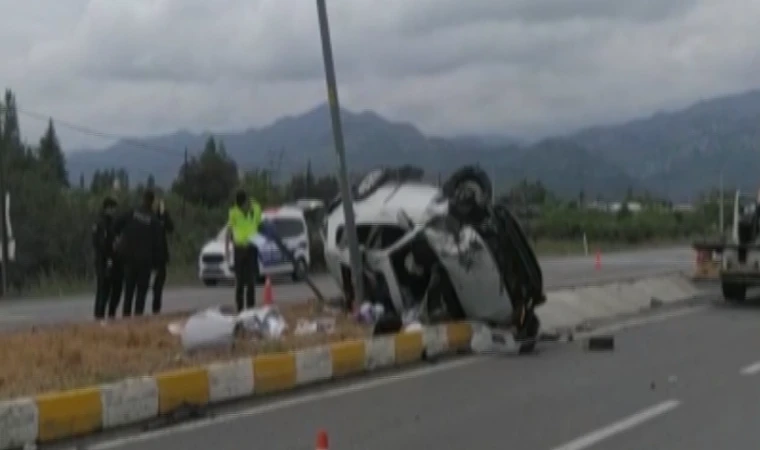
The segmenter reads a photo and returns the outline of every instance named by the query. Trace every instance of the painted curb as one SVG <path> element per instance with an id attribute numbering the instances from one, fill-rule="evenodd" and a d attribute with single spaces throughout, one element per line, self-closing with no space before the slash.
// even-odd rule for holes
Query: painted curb
<path id="1" fill-rule="evenodd" d="M 138 423 L 165 415 L 185 405 L 201 406 L 270 393 L 287 391 L 296 387 L 385 368 L 418 362 L 426 357 L 469 352 L 474 329 L 473 325 L 463 322 L 425 327 L 421 330 L 359 340 L 352 340 L 295 351 L 251 357 L 123 380 L 119 382 L 55 393 L 51 393 L 0 402 L 0 450 L 12 450 L 33 443 L 47 443 L 63 439 L 87 435 L 101 430 Z M 661 296 L 664 302 L 673 303 L 693 298 L 698 291 L 684 276 L 666 275 L 632 282 L 614 283 L 550 292 L 548 302 L 537 311 L 546 328 L 578 325 L 585 321 L 641 309 L 651 296 Z"/>

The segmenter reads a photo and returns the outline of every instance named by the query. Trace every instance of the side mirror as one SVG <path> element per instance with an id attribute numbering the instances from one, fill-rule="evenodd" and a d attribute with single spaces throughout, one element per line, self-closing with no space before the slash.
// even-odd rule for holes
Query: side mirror
<path id="1" fill-rule="evenodd" d="M 399 225 L 406 230 L 410 230 L 414 228 L 414 223 L 407 213 L 403 210 L 399 210 L 397 214 L 397 220 Z"/>

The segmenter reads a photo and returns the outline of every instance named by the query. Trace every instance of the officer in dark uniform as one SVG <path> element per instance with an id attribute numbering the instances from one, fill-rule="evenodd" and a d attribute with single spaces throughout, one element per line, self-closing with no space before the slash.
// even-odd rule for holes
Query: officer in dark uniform
<path id="1" fill-rule="evenodd" d="M 163 199 L 158 201 L 157 216 L 160 226 L 159 240 L 154 269 L 154 276 L 152 290 L 153 299 L 152 302 L 152 311 L 155 315 L 161 312 L 162 302 L 162 295 L 166 277 L 166 271 L 169 260 L 168 235 L 174 232 L 174 224 L 171 217 L 165 207 Z"/>
<path id="2" fill-rule="evenodd" d="M 121 296 L 121 276 L 114 252 L 115 228 L 115 216 L 117 203 L 112 197 L 108 197 L 103 200 L 100 216 L 92 228 L 92 237 L 95 256 L 96 286 L 96 291 L 94 309 L 94 315 L 97 320 L 105 320 L 106 310 L 110 303 L 113 295 Z"/>
<path id="3" fill-rule="evenodd" d="M 140 317 L 144 313 L 146 297 L 150 282 L 150 276 L 155 263 L 158 252 L 161 229 L 159 221 L 153 210 L 153 206 L 155 199 L 155 193 L 149 189 L 144 193 L 141 206 L 130 211 L 121 217 L 116 223 L 117 241 L 117 251 L 124 263 L 125 285 L 125 293 L 123 309 L 123 317 L 130 317 L 132 313 L 133 301 L 135 304 L 135 314 Z"/>

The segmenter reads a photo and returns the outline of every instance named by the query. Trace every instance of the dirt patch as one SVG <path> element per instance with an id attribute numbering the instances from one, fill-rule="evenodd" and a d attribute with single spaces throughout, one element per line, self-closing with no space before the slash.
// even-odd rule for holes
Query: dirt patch
<path id="1" fill-rule="evenodd" d="M 0 333 L 0 399 L 5 399 L 114 381 L 132 376 L 153 374 L 158 372 L 243 356 L 297 349 L 319 344 L 367 336 L 370 330 L 344 315 L 333 312 L 317 312 L 315 303 L 283 306 L 280 311 L 288 322 L 288 330 L 282 339 L 275 341 L 238 340 L 232 350 L 205 350 L 189 356 L 183 354 L 179 338 L 170 334 L 167 329 L 169 323 L 186 317 L 191 313 L 180 313 L 155 317 L 135 318 L 113 322 L 105 326 L 95 323 L 68 325 L 38 326 L 26 330 Z M 336 325 L 334 334 L 292 335 L 299 318 L 335 316 Z"/>

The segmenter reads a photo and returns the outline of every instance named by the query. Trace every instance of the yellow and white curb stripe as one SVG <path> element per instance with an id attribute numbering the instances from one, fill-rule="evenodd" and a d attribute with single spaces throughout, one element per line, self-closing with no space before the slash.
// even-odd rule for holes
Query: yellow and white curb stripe
<path id="1" fill-rule="evenodd" d="M 425 353 L 432 356 L 469 350 L 472 328 L 467 322 L 426 327 L 421 330 L 362 340 L 345 341 L 318 347 L 283 353 L 264 355 L 162 373 L 156 375 L 129 379 L 115 383 L 0 402 L 0 450 L 19 448 L 31 443 L 45 443 L 148 420 L 166 414 L 183 405 L 206 405 L 268 393 L 286 391 L 298 386 L 420 361 Z"/>

